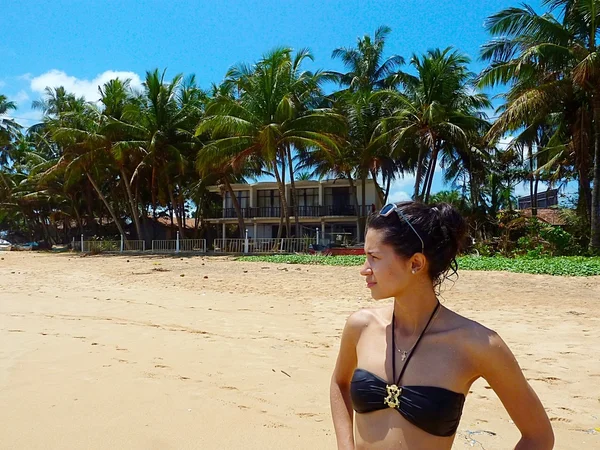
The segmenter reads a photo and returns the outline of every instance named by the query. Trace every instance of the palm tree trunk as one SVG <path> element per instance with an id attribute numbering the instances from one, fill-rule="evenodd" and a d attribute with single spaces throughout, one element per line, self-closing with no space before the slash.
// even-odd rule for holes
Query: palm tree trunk
<path id="1" fill-rule="evenodd" d="M 361 216 L 360 205 L 359 207 L 358 199 L 358 195 L 355 184 L 350 172 L 347 172 L 346 175 L 349 181 L 350 186 L 351 190 L 351 195 L 352 197 L 356 215 L 358 220 L 360 220 Z"/>
<path id="2" fill-rule="evenodd" d="M 531 145 L 528 146 L 529 168 L 529 178 L 530 198 L 532 214 L 532 218 L 537 216 L 537 202 L 536 193 L 534 188 L 534 184 L 538 184 L 534 180 L 534 167 L 533 154 L 533 150 Z"/>
<path id="3" fill-rule="evenodd" d="M 593 101 L 594 129 L 594 158 L 593 185 L 591 205 L 590 249 L 595 252 L 600 252 L 600 91 L 594 94 Z"/>
<path id="4" fill-rule="evenodd" d="M 274 171 L 278 185 L 278 188 L 280 196 L 280 205 L 282 209 L 286 224 L 287 237 L 290 237 L 291 233 L 290 218 L 289 218 L 287 201 L 285 194 L 285 186 L 282 181 L 279 171 L 277 167 L 277 162 L 275 161 L 274 167 Z"/>
<path id="5" fill-rule="evenodd" d="M 425 149 L 424 145 L 419 145 L 419 150 L 417 162 L 417 168 L 416 172 L 414 189 L 413 200 L 418 201 L 422 200 L 419 194 L 421 182 L 423 168 Z"/>
<path id="6" fill-rule="evenodd" d="M 357 225 L 359 228 L 359 240 L 364 240 L 362 233 L 363 233 L 361 223 L 361 214 L 360 207 L 358 201 L 358 193 L 354 181 L 350 172 L 347 172 L 346 175 L 349 181 L 350 186 L 351 190 L 351 195 L 355 209 L 355 213 L 357 217 Z"/>
<path id="7" fill-rule="evenodd" d="M 391 176 L 389 177 L 387 177 L 386 184 L 386 189 L 383 203 L 384 205 L 388 203 L 388 199 L 390 191 L 391 185 Z"/>
<path id="8" fill-rule="evenodd" d="M 232 203 L 237 215 L 238 219 L 238 223 L 240 238 L 245 238 L 245 225 L 242 211 L 239 203 L 234 191 L 233 190 L 229 181 L 226 175 L 223 179 L 227 192 L 229 192 Z M 225 236 L 222 237 L 225 238 Z"/>
<path id="9" fill-rule="evenodd" d="M 178 228 L 181 240 L 182 239 L 184 238 L 184 231 L 180 214 L 178 213 L 178 209 L 177 204 L 175 201 L 174 195 L 173 191 L 174 189 L 169 183 L 168 187 L 169 195 L 171 203 L 172 210 L 175 214 L 177 221 Z"/>
<path id="10" fill-rule="evenodd" d="M 127 239 L 126 235 L 113 209 L 110 205 L 93 179 L 88 171 L 86 169 L 85 173 L 88 179 L 96 191 L 98 195 L 105 205 L 124 240 L 128 240 Z"/>
<path id="11" fill-rule="evenodd" d="M 361 177 L 361 189 L 362 201 L 361 221 L 360 225 L 361 231 L 361 239 L 363 242 L 366 236 L 367 229 L 366 198 L 366 186 L 367 174 L 362 172 Z"/>
<path id="12" fill-rule="evenodd" d="M 291 189 L 293 208 L 295 220 L 295 229 L 296 237 L 301 237 L 301 232 L 299 220 L 299 209 L 297 193 L 295 185 L 293 164 L 290 146 L 286 145 L 286 151 L 288 160 L 290 177 Z"/>
<path id="13" fill-rule="evenodd" d="M 131 209 L 132 216 L 135 224 L 137 235 L 137 240 L 144 240 L 143 236 L 139 218 L 139 212 L 137 207 L 137 203 L 134 200 L 132 193 L 130 184 L 127 175 L 126 176 L 123 166 L 120 167 L 121 176 L 123 180 L 125 186 Z"/>
<path id="14" fill-rule="evenodd" d="M 372 169 L 370 171 L 374 184 L 376 192 L 376 194 L 378 198 L 380 203 L 383 205 L 384 201 L 384 197 L 383 190 L 377 181 L 376 175 L 377 175 L 376 171 Z"/>
<path id="15" fill-rule="evenodd" d="M 424 187 L 424 194 L 423 198 L 425 203 L 428 203 L 429 201 L 435 171 L 439 149 L 437 142 L 436 141 L 431 157 L 426 180 L 426 184 Z"/>

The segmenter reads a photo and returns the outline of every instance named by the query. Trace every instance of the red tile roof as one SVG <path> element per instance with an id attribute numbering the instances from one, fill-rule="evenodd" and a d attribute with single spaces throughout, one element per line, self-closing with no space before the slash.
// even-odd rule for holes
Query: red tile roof
<path id="1" fill-rule="evenodd" d="M 561 214 L 561 209 L 555 208 L 537 208 L 537 217 L 542 220 L 552 225 L 557 225 L 559 226 L 566 225 L 566 221 Z M 532 217 L 532 208 L 528 208 L 520 211 L 524 217 Z"/>

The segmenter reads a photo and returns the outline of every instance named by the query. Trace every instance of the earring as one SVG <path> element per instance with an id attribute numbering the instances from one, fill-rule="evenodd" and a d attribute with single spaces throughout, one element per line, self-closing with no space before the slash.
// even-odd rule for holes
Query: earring
<path id="1" fill-rule="evenodd" d="M 412 269 L 412 274 L 416 274 L 417 272 L 417 270 L 416 269 Z"/>

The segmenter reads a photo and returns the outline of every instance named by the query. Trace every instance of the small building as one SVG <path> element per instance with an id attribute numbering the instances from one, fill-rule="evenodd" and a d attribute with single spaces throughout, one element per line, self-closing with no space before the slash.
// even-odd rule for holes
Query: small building
<path id="1" fill-rule="evenodd" d="M 365 184 L 365 211 L 361 211 L 363 202 L 361 181 L 354 181 L 354 188 L 358 197 L 359 210 L 357 211 L 349 180 L 345 179 L 333 180 L 303 180 L 295 181 L 298 204 L 298 219 L 302 229 L 301 236 L 315 236 L 318 227 L 322 239 L 331 242 L 347 242 L 359 240 L 359 216 L 368 215 L 374 208 L 381 207 L 373 180 L 367 180 Z M 233 184 L 232 188 L 237 197 L 250 238 L 274 238 L 278 235 L 281 213 L 281 204 L 277 182 L 259 182 L 252 184 Z M 205 219 L 207 223 L 216 226 L 218 237 L 236 237 L 227 235 L 228 228 L 236 227 L 238 223 L 237 214 L 228 191 L 222 195 L 222 206 L 213 210 Z M 285 196 L 289 209 L 290 220 L 294 230 L 295 218 L 290 183 L 285 186 Z M 222 189 L 218 186 L 211 186 L 208 191 L 221 193 Z M 286 236 L 284 227 L 282 236 Z"/>
<path id="2" fill-rule="evenodd" d="M 549 189 L 544 192 L 538 192 L 536 197 L 537 201 L 537 208 L 548 208 L 554 206 L 558 206 L 558 189 Z M 518 198 L 518 210 L 524 210 L 532 207 L 532 195 L 524 196 Z"/>

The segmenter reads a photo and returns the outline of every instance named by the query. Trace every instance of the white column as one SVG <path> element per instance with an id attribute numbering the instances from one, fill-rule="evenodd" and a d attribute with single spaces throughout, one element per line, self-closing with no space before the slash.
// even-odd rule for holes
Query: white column
<path id="1" fill-rule="evenodd" d="M 223 221 L 222 226 L 222 238 L 225 239 L 226 237 L 226 225 Z"/>
<path id="2" fill-rule="evenodd" d="M 84 250 L 84 236 L 82 232 L 81 237 L 81 252 L 85 251 Z"/>
<path id="3" fill-rule="evenodd" d="M 120 250 L 121 254 L 123 252 L 124 248 L 124 239 L 123 235 L 121 235 Z"/>
<path id="4" fill-rule="evenodd" d="M 323 199 L 323 185 L 320 181 L 319 183 L 318 192 L 318 196 L 319 206 L 324 206 Z"/>
<path id="5" fill-rule="evenodd" d="M 179 253 L 180 251 L 180 238 L 179 231 L 177 231 L 176 238 L 176 253 Z"/>
<path id="6" fill-rule="evenodd" d="M 318 246 L 319 242 L 319 229 L 317 226 L 316 231 L 316 243 Z"/>
<path id="7" fill-rule="evenodd" d="M 248 229 L 246 229 L 245 232 L 244 250 L 244 253 L 247 254 L 249 250 L 249 244 L 248 233 Z"/>

